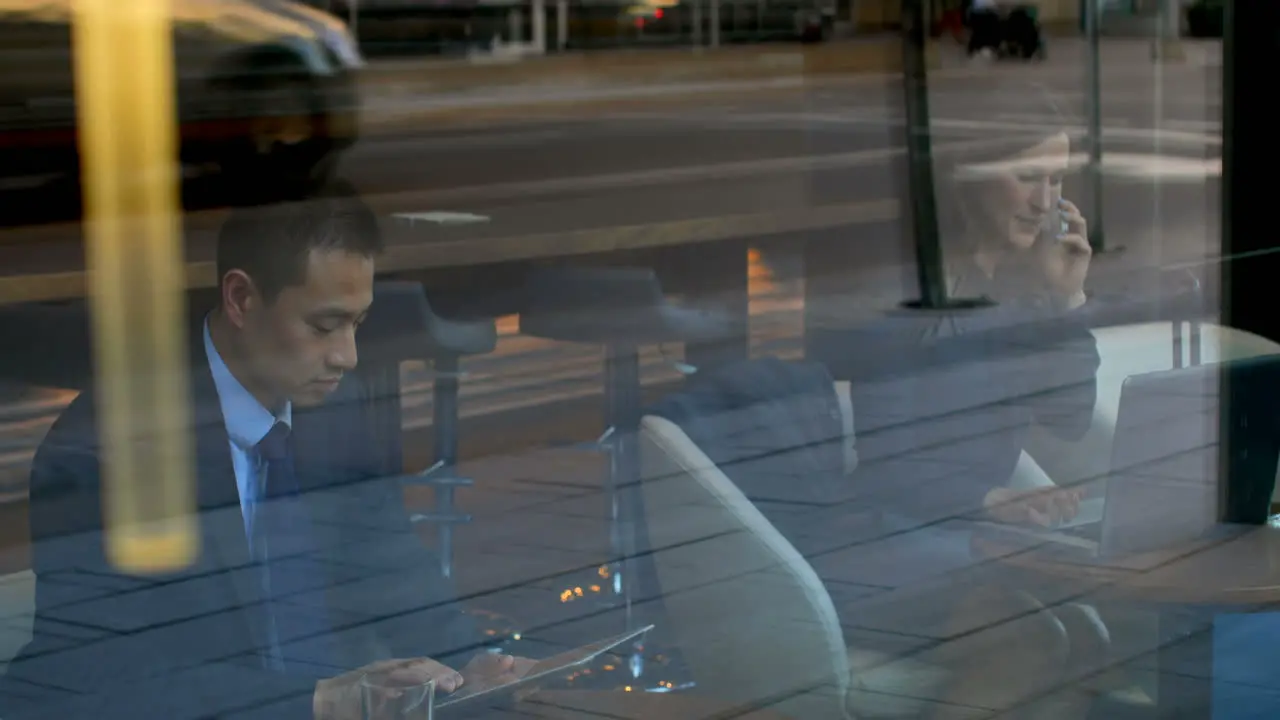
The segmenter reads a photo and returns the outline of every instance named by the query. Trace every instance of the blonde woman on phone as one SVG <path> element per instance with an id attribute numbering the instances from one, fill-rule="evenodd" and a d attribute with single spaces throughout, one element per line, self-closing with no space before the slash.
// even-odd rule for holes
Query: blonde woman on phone
<path id="1" fill-rule="evenodd" d="M 1039 87 L 1019 85 L 994 93 L 955 95 L 935 104 L 935 115 L 950 118 L 971 113 L 978 128 L 1003 103 L 1046 120 L 1013 128 L 996 127 L 940 160 L 936 169 L 939 222 L 948 287 L 953 298 L 987 297 L 990 307 L 952 313 L 892 313 L 867 325 L 814 332 L 809 356 L 826 363 L 835 378 L 850 380 L 862 462 L 852 481 L 860 503 L 875 511 L 880 535 L 893 544 L 894 572 L 886 574 L 875 563 L 866 569 L 866 583 L 902 586 L 923 578 L 965 577 L 980 569 L 985 579 L 921 598 L 912 614 L 951 628 L 965 640 L 942 644 L 929 659 L 952 670 L 943 701 L 998 710 L 1015 707 L 1062 683 L 1073 665 L 1106 649 L 1106 631 L 1090 608 L 1075 605 L 1045 606 L 1029 584 L 971 556 L 969 531 L 954 519 L 976 518 L 1043 527 L 1075 515 L 1081 495 L 1070 487 L 1018 491 L 1007 486 L 1034 423 L 1068 440 L 1082 438 L 1091 423 L 1099 358 L 1088 320 L 1090 305 L 1085 287 L 1091 260 L 1088 224 L 1074 203 L 1062 197 L 1062 182 L 1070 167 L 1071 143 L 1055 103 Z"/>

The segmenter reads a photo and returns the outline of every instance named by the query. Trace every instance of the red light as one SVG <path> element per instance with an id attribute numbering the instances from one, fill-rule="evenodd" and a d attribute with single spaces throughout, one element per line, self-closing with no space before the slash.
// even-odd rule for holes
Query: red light
<path id="1" fill-rule="evenodd" d="M 638 16 L 635 20 L 635 26 L 642 29 L 644 25 L 644 18 Z"/>
<path id="2" fill-rule="evenodd" d="M 655 19 L 660 19 L 664 16 L 664 12 L 662 8 L 657 8 L 654 12 Z"/>

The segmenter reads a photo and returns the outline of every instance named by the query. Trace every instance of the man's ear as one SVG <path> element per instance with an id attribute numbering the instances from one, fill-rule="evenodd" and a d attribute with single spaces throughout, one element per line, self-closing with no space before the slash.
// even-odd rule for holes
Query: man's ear
<path id="1" fill-rule="evenodd" d="M 221 302 L 223 313 L 230 322 L 238 328 L 243 328 L 250 313 L 259 308 L 263 300 L 252 278 L 243 271 L 234 269 L 227 272 L 223 277 L 221 283 Z"/>

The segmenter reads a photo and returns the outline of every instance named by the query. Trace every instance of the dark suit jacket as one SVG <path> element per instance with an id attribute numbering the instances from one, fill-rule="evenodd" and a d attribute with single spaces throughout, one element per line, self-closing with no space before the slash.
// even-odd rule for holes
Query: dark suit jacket
<path id="1" fill-rule="evenodd" d="M 202 343 L 192 345 L 194 428 L 201 554 L 190 568 L 162 576 L 134 577 L 115 570 L 104 558 L 101 485 L 93 392 L 86 391 L 63 412 L 38 450 L 31 476 L 31 527 L 37 590 L 34 638 L 11 664 L 0 698 L 0 717 L 101 718 L 309 718 L 315 678 L 339 674 L 338 669 L 318 669 L 313 677 L 265 671 L 254 652 L 267 646 L 256 605 L 262 601 L 259 574 L 250 559 L 226 431 Z M 410 528 L 398 482 L 383 467 L 370 428 L 367 391 L 357 378 L 349 377 L 326 405 L 294 414 L 297 471 L 314 524 L 313 547 L 289 560 L 289 571 L 300 573 L 314 590 L 288 599 L 293 612 L 323 607 L 331 621 L 344 671 L 388 657 L 430 657 L 458 666 L 478 647 L 479 638 L 437 569 L 437 563 Z"/>
<path id="2" fill-rule="evenodd" d="M 826 363 L 836 378 L 850 381 L 860 463 L 853 483 L 863 506 L 926 522 L 981 512 L 985 495 L 993 488 L 1008 483 L 1034 423 L 1067 440 L 1077 440 L 1089 430 L 1096 401 L 1096 374 L 1100 361 L 1095 341 L 1087 326 L 1089 306 L 1073 313 L 1060 313 L 1007 300 L 998 306 L 941 320 L 936 316 L 894 316 L 859 328 L 812 331 L 806 356 Z"/>

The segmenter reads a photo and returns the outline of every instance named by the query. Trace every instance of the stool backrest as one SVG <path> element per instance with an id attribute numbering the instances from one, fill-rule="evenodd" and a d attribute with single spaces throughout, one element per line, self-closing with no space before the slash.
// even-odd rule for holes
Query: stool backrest
<path id="1" fill-rule="evenodd" d="M 649 268 L 621 267 L 582 267 L 558 266 L 554 268 L 531 272 L 528 276 L 524 292 L 522 313 L 561 312 L 581 312 L 585 310 L 593 312 L 650 310 L 664 305 L 665 300 L 655 271 Z"/>
<path id="2" fill-rule="evenodd" d="M 355 374 L 360 384 L 359 391 L 366 406 L 366 415 L 382 458 L 386 475 L 400 475 L 403 471 L 401 363 L 410 360 L 426 360 L 431 350 L 427 337 L 431 316 L 424 289 L 420 283 L 396 281 L 375 282 L 373 303 L 365 321 L 356 333 L 359 361 Z"/>
<path id="3" fill-rule="evenodd" d="M 832 600 L 813 568 L 719 468 L 673 422 L 649 415 L 642 420 L 640 445 L 645 521 L 652 556 L 672 632 L 702 692 L 746 706 L 770 706 L 791 717 L 842 717 L 850 679 L 847 648 Z"/>

